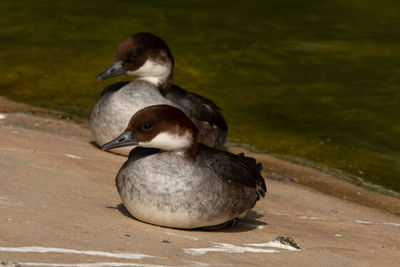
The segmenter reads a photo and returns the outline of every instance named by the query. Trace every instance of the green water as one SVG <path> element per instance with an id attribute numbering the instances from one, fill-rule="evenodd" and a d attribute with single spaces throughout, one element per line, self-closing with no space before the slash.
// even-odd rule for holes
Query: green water
<path id="1" fill-rule="evenodd" d="M 117 44 L 129 35 L 141 31 L 149 31 L 158 34 L 169 44 L 176 61 L 175 82 L 185 88 L 211 98 L 222 107 L 230 128 L 229 141 L 246 144 L 256 149 L 319 168 L 359 183 L 369 182 L 376 189 L 392 189 L 394 195 L 400 196 L 400 157 L 400 5 L 399 1 L 346 0 L 319 1 L 281 0 L 232 2 L 203 0 L 195 1 L 27 1 L 1 0 L 0 5 L 0 94 L 15 100 L 86 116 L 105 85 L 131 77 L 116 78 L 100 83 L 95 82 L 95 76 L 112 62 Z"/>

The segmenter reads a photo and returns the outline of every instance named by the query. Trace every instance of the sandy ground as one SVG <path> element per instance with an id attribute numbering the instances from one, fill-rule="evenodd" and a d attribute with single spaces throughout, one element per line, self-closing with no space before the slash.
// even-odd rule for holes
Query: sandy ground
<path id="1" fill-rule="evenodd" d="M 142 223 L 130 217 L 123 208 L 114 184 L 116 173 L 124 161 L 124 157 L 101 151 L 91 144 L 91 137 L 87 128 L 67 120 L 16 113 L 7 113 L 5 118 L 0 119 L 0 215 L 0 262 L 7 266 L 238 266 L 396 266 L 400 257 L 400 235 L 399 200 L 368 191 L 314 170 L 282 161 L 267 155 L 256 155 L 263 162 L 268 192 L 249 215 L 234 227 L 215 232 L 174 230 Z M 301 250 L 273 241 L 279 237 L 291 237 Z M 374 207 L 369 207 L 348 200 L 353 198 L 357 201 Z M 241 148 L 229 148 L 236 151 Z M 319 188 L 320 192 L 310 187 Z"/>

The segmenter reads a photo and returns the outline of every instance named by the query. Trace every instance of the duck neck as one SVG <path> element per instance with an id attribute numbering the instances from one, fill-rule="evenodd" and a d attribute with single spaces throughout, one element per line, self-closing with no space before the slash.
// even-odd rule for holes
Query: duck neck
<path id="1" fill-rule="evenodd" d="M 168 91 L 170 87 L 172 84 L 172 73 L 171 73 L 167 76 L 148 76 L 138 77 L 137 80 L 147 81 L 148 82 L 156 86 L 164 96 Z"/>
<path id="2" fill-rule="evenodd" d="M 173 72 L 174 66 L 173 61 L 170 68 L 170 70 L 167 75 L 166 74 L 163 78 L 159 79 L 156 86 L 157 86 L 161 94 L 164 96 L 167 94 L 170 89 L 171 85 L 172 87 L 173 76 Z"/>
<path id="3" fill-rule="evenodd" d="M 169 89 L 172 85 L 173 76 L 173 72 L 171 71 L 169 75 L 164 79 L 163 80 L 159 80 L 157 86 L 162 94 L 164 97 L 169 90 Z"/>
<path id="4" fill-rule="evenodd" d="M 137 80 L 143 80 L 153 84 L 157 87 L 164 96 L 172 85 L 173 71 L 174 63 L 170 61 L 165 61 L 161 63 L 155 60 L 150 59 L 138 70 L 128 74 L 136 75 L 138 77 Z"/>
<path id="5" fill-rule="evenodd" d="M 196 158 L 198 146 L 197 144 L 193 144 L 192 146 L 188 148 L 185 152 L 188 157 L 193 160 L 197 159 Z"/>
<path id="6" fill-rule="evenodd" d="M 192 137 L 191 143 L 187 146 L 172 151 L 178 155 L 183 156 L 183 157 L 192 161 L 195 161 L 197 155 L 198 145 L 198 135 L 196 132 Z"/>
<path id="7" fill-rule="evenodd" d="M 192 142 L 190 146 L 185 150 L 185 153 L 190 159 L 195 160 L 196 158 L 198 147 L 198 141 L 199 139 L 198 132 L 196 131 L 193 132 Z"/>

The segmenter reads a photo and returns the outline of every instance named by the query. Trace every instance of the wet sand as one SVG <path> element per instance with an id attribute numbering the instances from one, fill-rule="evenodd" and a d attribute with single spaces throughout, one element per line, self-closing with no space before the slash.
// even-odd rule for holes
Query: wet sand
<path id="1" fill-rule="evenodd" d="M 92 139 L 83 121 L 76 123 L 55 112 L 49 113 L 40 109 L 34 110 L 35 115 L 19 113 L 34 109 L 28 106 L 11 102 L 0 98 L 0 113 L 6 115 L 0 122 L 0 213 L 3 214 L 0 225 L 0 261 L 31 266 L 41 266 L 45 263 L 54 266 L 89 263 L 96 266 L 136 266 L 304 266 L 395 266 L 400 256 L 400 200 L 369 191 L 315 170 L 283 161 L 270 156 L 248 153 L 263 162 L 268 192 L 249 215 L 236 226 L 219 232 L 185 231 L 164 228 L 142 223 L 130 217 L 123 208 L 114 184 L 115 176 L 125 157 L 103 152 L 90 143 Z M 279 237 L 291 238 L 301 250 L 273 241 Z M 240 148 L 229 147 L 233 152 L 244 151 Z"/>

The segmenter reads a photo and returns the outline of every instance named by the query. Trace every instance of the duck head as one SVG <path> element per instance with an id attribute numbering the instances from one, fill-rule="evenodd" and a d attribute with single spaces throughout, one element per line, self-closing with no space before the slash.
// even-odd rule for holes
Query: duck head
<path id="1" fill-rule="evenodd" d="M 174 151 L 194 157 L 197 151 L 198 139 L 198 129 L 187 115 L 179 109 L 168 105 L 153 105 L 140 110 L 133 115 L 125 131 L 118 137 L 102 146 L 102 150 L 107 150 L 120 147 L 135 145 L 143 147 L 156 148 L 168 151 Z"/>
<path id="2" fill-rule="evenodd" d="M 145 80 L 165 89 L 171 85 L 172 81 L 174 62 L 172 54 L 169 48 L 161 38 L 151 33 L 137 33 L 122 41 L 117 50 L 115 61 L 102 73 L 97 76 L 98 81 L 110 78 L 116 76 L 126 74 L 135 76 L 139 79 Z"/>

